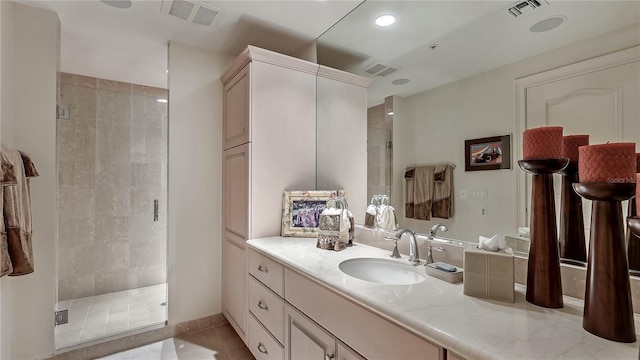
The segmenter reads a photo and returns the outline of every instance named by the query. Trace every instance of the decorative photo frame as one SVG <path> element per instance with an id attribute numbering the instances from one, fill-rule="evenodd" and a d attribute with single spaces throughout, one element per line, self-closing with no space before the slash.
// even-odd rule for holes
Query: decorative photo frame
<path id="1" fill-rule="evenodd" d="M 465 140 L 465 171 L 495 170 L 504 169 L 511 169 L 511 134 L 506 135 L 482 138 Z"/>
<path id="2" fill-rule="evenodd" d="M 344 190 L 310 190 L 306 191 L 284 191 L 283 196 L 281 236 L 290 237 L 317 237 L 320 219 L 320 215 L 325 208 L 328 200 L 338 197 L 344 197 L 345 194 Z"/>

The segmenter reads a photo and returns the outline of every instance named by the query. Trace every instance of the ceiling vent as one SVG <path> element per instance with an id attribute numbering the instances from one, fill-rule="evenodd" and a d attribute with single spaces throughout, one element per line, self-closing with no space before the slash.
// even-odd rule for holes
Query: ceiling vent
<path id="1" fill-rule="evenodd" d="M 191 1 L 185 0 L 162 0 L 161 12 L 175 17 L 188 22 L 205 26 L 211 26 L 221 20 L 223 10 L 215 6 L 204 1 L 195 0 Z"/>
<path id="2" fill-rule="evenodd" d="M 515 17 L 518 17 L 524 14 L 531 12 L 537 8 L 545 4 L 549 4 L 544 0 L 524 0 L 526 1 L 521 1 L 510 6 L 508 9 L 509 14 Z"/>
<path id="3" fill-rule="evenodd" d="M 378 62 L 374 62 L 363 69 L 364 72 L 371 75 L 375 75 L 383 77 L 388 75 L 398 70 L 400 68 L 398 67 L 388 65 Z"/>

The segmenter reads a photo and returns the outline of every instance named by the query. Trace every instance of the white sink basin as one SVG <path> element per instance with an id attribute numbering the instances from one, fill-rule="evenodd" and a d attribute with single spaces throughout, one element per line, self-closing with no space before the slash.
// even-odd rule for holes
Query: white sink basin
<path id="1" fill-rule="evenodd" d="M 357 258 L 343 261 L 339 264 L 339 269 L 346 274 L 359 279 L 380 284 L 397 285 L 408 285 L 420 283 L 426 279 L 426 275 L 422 272 L 422 265 L 419 269 L 407 264 L 403 264 L 399 262 L 390 260 L 375 258 Z"/>

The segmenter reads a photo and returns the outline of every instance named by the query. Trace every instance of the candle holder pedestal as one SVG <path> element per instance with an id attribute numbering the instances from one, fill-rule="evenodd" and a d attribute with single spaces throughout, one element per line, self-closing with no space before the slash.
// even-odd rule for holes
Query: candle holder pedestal
<path id="1" fill-rule="evenodd" d="M 628 261 L 629 271 L 640 271 L 640 232 L 633 232 L 632 226 L 629 222 L 629 219 L 633 219 L 637 217 L 636 208 L 636 204 L 637 198 L 632 198 L 634 199 L 629 200 L 628 206 L 627 229 L 626 241 L 627 247 Z M 631 221 L 635 223 L 634 219 Z"/>
<path id="2" fill-rule="evenodd" d="M 560 249 L 560 261 L 564 263 L 564 259 L 571 260 L 575 260 L 586 263 L 587 257 L 585 241 L 584 220 L 583 215 L 582 198 L 573 190 L 573 184 L 578 182 L 578 166 L 577 162 L 569 162 L 566 168 L 558 172 L 562 175 L 561 204 L 559 234 L 558 238 Z"/>
<path id="3" fill-rule="evenodd" d="M 566 157 L 556 159 L 544 159 L 522 160 L 518 162 L 521 169 L 533 175 L 531 199 L 530 232 L 530 246 L 528 264 L 526 297 L 527 301 L 536 305 L 549 308 L 563 308 L 562 288 L 560 268 L 553 180 L 553 174 L 565 168 L 569 161 Z"/>
<path id="4" fill-rule="evenodd" d="M 626 252 L 621 202 L 634 196 L 636 183 L 575 183 L 573 188 L 582 197 L 593 201 L 592 206 L 591 225 L 583 323 L 583 328 L 593 334 L 603 338 L 615 341 L 628 343 L 636 341 L 635 329 Z"/>

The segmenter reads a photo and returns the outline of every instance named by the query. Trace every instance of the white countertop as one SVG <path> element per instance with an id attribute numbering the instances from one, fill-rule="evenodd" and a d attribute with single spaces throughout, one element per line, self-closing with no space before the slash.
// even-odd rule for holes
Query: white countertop
<path id="1" fill-rule="evenodd" d="M 470 359 L 638 359 L 638 342 L 629 344 L 610 341 L 593 335 L 582 328 L 583 301 L 565 296 L 563 309 L 548 309 L 528 303 L 525 299 L 525 286 L 516 284 L 516 303 L 493 301 L 463 295 L 463 284 L 451 284 L 427 275 L 427 281 L 412 285 L 385 285 L 360 280 L 347 275 L 339 270 L 338 265 L 343 260 L 362 257 L 374 257 L 390 259 L 389 251 L 357 243 L 353 247 L 337 252 L 315 248 L 316 238 L 272 237 L 248 240 L 248 245 L 292 268 L 306 274 L 349 298 L 448 349 Z M 640 317 L 636 315 L 636 333 L 640 328 Z M 407 256 L 403 255 L 399 261 L 406 263 Z"/>

